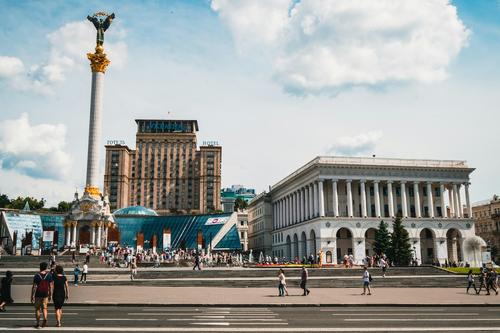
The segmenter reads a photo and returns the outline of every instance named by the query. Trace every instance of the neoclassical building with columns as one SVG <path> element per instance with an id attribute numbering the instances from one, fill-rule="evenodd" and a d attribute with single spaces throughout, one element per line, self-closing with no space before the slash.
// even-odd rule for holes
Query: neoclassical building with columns
<path id="1" fill-rule="evenodd" d="M 462 161 L 343 157 L 317 157 L 271 187 L 265 196 L 271 208 L 272 240 L 272 256 L 291 259 L 322 253 L 323 263 L 337 264 L 345 254 L 352 254 L 358 264 L 365 257 L 374 253 L 373 248 L 375 232 L 382 220 L 388 223 L 390 230 L 395 216 L 400 214 L 410 235 L 414 256 L 420 264 L 428 264 L 439 261 L 462 262 L 473 261 L 472 255 L 464 247 L 464 240 L 475 235 L 474 222 L 466 212 L 471 212 L 469 175 L 475 170 Z"/>

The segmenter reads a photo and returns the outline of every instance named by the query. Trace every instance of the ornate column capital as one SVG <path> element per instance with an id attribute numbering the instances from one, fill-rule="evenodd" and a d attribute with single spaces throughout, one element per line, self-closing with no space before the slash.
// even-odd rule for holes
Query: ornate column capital
<path id="1" fill-rule="evenodd" d="M 93 73 L 98 72 L 105 73 L 106 69 L 110 62 L 107 58 L 105 53 L 103 52 L 104 50 L 102 46 L 98 45 L 95 49 L 95 53 L 87 53 L 87 57 L 90 61 L 91 63 L 90 65 Z"/>

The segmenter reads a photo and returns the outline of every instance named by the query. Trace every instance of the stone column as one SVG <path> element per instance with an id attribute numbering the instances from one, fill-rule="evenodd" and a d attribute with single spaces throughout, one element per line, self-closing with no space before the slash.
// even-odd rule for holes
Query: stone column
<path id="1" fill-rule="evenodd" d="M 314 216 L 314 206 L 315 208 L 314 201 L 314 188 L 312 184 L 310 184 L 309 187 L 309 215 L 311 220 Z"/>
<path id="2" fill-rule="evenodd" d="M 436 217 L 435 216 L 434 209 L 433 195 L 432 186 L 432 182 L 427 182 L 427 189 L 428 207 L 429 217 L 432 218 Z"/>
<path id="3" fill-rule="evenodd" d="M 366 193 L 365 180 L 361 180 L 360 183 L 360 187 L 361 203 L 361 207 L 362 211 L 361 213 L 362 217 L 366 218 L 367 216 L 367 210 Z"/>
<path id="4" fill-rule="evenodd" d="M 461 184 L 458 184 L 457 187 L 457 192 L 458 208 L 458 212 L 460 216 L 458 217 L 463 218 L 464 214 L 463 212 L 463 208 L 461 196 Z"/>
<path id="5" fill-rule="evenodd" d="M 348 179 L 347 181 L 346 179 L 347 196 L 348 212 L 348 217 L 353 217 L 353 209 L 352 190 L 351 186 L 352 180 Z"/>
<path id="6" fill-rule="evenodd" d="M 309 220 L 309 205 L 308 186 L 305 186 L 304 189 L 304 219 L 305 221 Z"/>
<path id="7" fill-rule="evenodd" d="M 318 190 L 318 184 L 319 183 L 315 182 L 313 184 L 313 201 L 314 203 L 313 208 L 314 206 L 313 213 L 314 217 L 318 216 L 319 214 L 319 209 Z"/>
<path id="8" fill-rule="evenodd" d="M 414 196 L 415 206 L 416 216 L 417 218 L 421 218 L 421 214 L 420 199 L 419 186 L 419 182 L 414 182 Z"/>
<path id="9" fill-rule="evenodd" d="M 288 195 L 286 200 L 287 206 L 287 216 L 284 227 L 285 226 L 286 227 L 290 225 L 291 225 L 292 217 L 292 202 L 291 195 Z"/>
<path id="10" fill-rule="evenodd" d="M 104 247 L 107 248 L 108 244 L 108 232 L 109 228 L 106 224 L 104 227 L 104 237 L 103 241 L 104 243 Z"/>
<path id="11" fill-rule="evenodd" d="M 402 180 L 400 185 L 401 185 L 400 189 L 401 193 L 401 200 L 402 212 L 403 218 L 407 218 L 408 216 L 407 204 L 406 189 L 406 182 Z"/>
<path id="12" fill-rule="evenodd" d="M 72 242 L 72 246 L 73 244 L 76 248 L 77 242 L 77 223 L 75 222 L 73 222 L 73 229 Z"/>
<path id="13" fill-rule="evenodd" d="M 370 187 L 369 183 L 366 183 L 365 188 L 365 194 L 367 205 L 367 217 L 372 217 L 371 202 L 371 196 Z"/>
<path id="14" fill-rule="evenodd" d="M 280 198 L 277 202 L 277 214 L 276 229 L 278 229 L 280 225 L 282 218 L 282 203 Z"/>
<path id="15" fill-rule="evenodd" d="M 295 208 L 294 203 L 294 193 L 292 192 L 289 196 L 289 204 L 290 204 L 289 208 L 290 212 L 290 219 L 288 223 L 288 227 L 289 226 L 294 224 L 295 217 L 295 213 L 294 208 Z"/>
<path id="16" fill-rule="evenodd" d="M 458 188 L 457 184 L 453 184 L 453 189 L 454 203 L 455 217 L 459 218 L 461 217 L 460 212 L 459 202 L 458 197 Z"/>
<path id="17" fill-rule="evenodd" d="M 97 239 L 96 244 L 97 242 L 97 247 L 100 248 L 102 247 L 102 223 L 99 223 L 98 226 L 97 235 Z"/>
<path id="18" fill-rule="evenodd" d="M 455 211 L 454 206 L 455 208 L 455 201 L 454 190 L 452 186 L 448 191 L 449 197 L 450 215 L 451 218 L 456 217 L 455 215 Z"/>
<path id="19" fill-rule="evenodd" d="M 442 182 L 440 185 L 441 204 L 442 217 L 445 218 L 447 218 L 447 212 L 445 200 L 445 196 L 444 192 L 445 190 L 445 186 Z"/>
<path id="20" fill-rule="evenodd" d="M 319 215 L 320 217 L 324 217 L 325 216 L 324 199 L 324 193 L 323 184 L 323 180 L 321 180 L 318 182 L 319 208 Z"/>
<path id="21" fill-rule="evenodd" d="M 71 225 L 68 223 L 66 223 L 66 228 L 65 232 L 66 236 L 65 239 L 65 243 L 66 247 L 69 247 L 71 244 Z"/>
<path id="22" fill-rule="evenodd" d="M 380 201 L 379 188 L 379 181 L 377 180 L 373 182 L 374 184 L 374 195 L 375 205 L 376 217 L 379 218 L 381 217 Z"/>
<path id="23" fill-rule="evenodd" d="M 395 216 L 394 211 L 394 199 L 393 194 L 392 181 L 387 181 L 388 202 L 389 206 L 389 217 L 393 217 Z"/>
<path id="24" fill-rule="evenodd" d="M 298 204 L 299 214 L 299 222 L 302 222 L 303 220 L 302 213 L 303 215 L 302 204 L 302 189 L 299 189 L 297 193 Z"/>
<path id="25" fill-rule="evenodd" d="M 95 225 L 93 222 L 91 225 L 91 238 L 90 243 L 91 245 L 95 245 L 96 244 L 95 239 Z"/>
<path id="26" fill-rule="evenodd" d="M 469 187 L 470 183 L 465 183 L 465 189 L 466 203 L 468 215 L 468 218 L 472 218 L 472 210 L 470 198 Z"/>
<path id="27" fill-rule="evenodd" d="M 333 206 L 334 216 L 337 217 L 339 216 L 339 206 L 338 195 L 337 184 L 337 180 L 332 180 L 332 186 L 333 202 Z"/>
<path id="28" fill-rule="evenodd" d="M 293 213 L 294 217 L 293 220 L 293 224 L 295 224 L 299 222 L 299 194 L 296 190 L 294 193 L 293 191 Z"/>

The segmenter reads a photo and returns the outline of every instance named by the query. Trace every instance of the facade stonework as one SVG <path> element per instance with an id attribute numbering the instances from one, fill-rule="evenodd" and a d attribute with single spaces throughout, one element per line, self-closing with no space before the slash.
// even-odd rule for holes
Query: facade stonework
<path id="1" fill-rule="evenodd" d="M 474 218 L 476 229 L 476 234 L 485 240 L 490 246 L 492 253 L 496 253 L 493 259 L 497 264 L 500 260 L 500 198 L 496 194 L 492 199 L 476 204 L 472 208 L 472 217 Z"/>
<path id="2" fill-rule="evenodd" d="M 373 254 L 374 233 L 382 219 L 390 225 L 396 215 L 401 215 L 410 236 L 415 259 L 422 264 L 472 261 L 471 254 L 465 251 L 464 240 L 475 235 L 474 222 L 464 211 L 470 211 L 469 176 L 474 169 L 468 167 L 465 161 L 449 161 L 334 157 L 318 157 L 313 160 L 273 186 L 267 196 L 271 204 L 272 251 L 269 255 L 292 260 L 321 254 L 323 264 L 337 264 L 345 254 L 353 255 L 358 264 L 367 256 Z M 249 238 L 253 237 L 251 230 Z"/>
<path id="3" fill-rule="evenodd" d="M 136 205 L 144 206 L 153 209 L 161 214 L 206 213 L 220 210 L 221 169 L 222 147 L 215 145 L 205 145 L 197 148 L 197 139 L 198 123 L 194 120 L 142 120 L 137 120 L 136 149 L 133 150 L 124 145 L 106 145 L 106 154 L 104 182 L 105 193 L 109 194 L 111 208 L 116 209 Z"/>

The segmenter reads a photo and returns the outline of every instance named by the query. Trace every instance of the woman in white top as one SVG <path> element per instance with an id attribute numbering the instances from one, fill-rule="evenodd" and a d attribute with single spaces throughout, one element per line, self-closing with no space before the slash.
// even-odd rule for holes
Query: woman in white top
<path id="1" fill-rule="evenodd" d="M 370 273 L 368 271 L 366 266 L 364 267 L 363 278 L 363 291 L 362 295 L 364 295 L 366 294 L 366 290 L 368 290 L 368 295 L 371 295 L 370 281 L 371 277 Z"/>
<path id="2" fill-rule="evenodd" d="M 279 284 L 278 288 L 279 290 L 279 296 L 283 296 L 284 297 L 286 292 L 287 297 L 289 295 L 286 286 L 286 280 L 283 269 L 280 269 L 279 272 L 278 276 Z"/>

